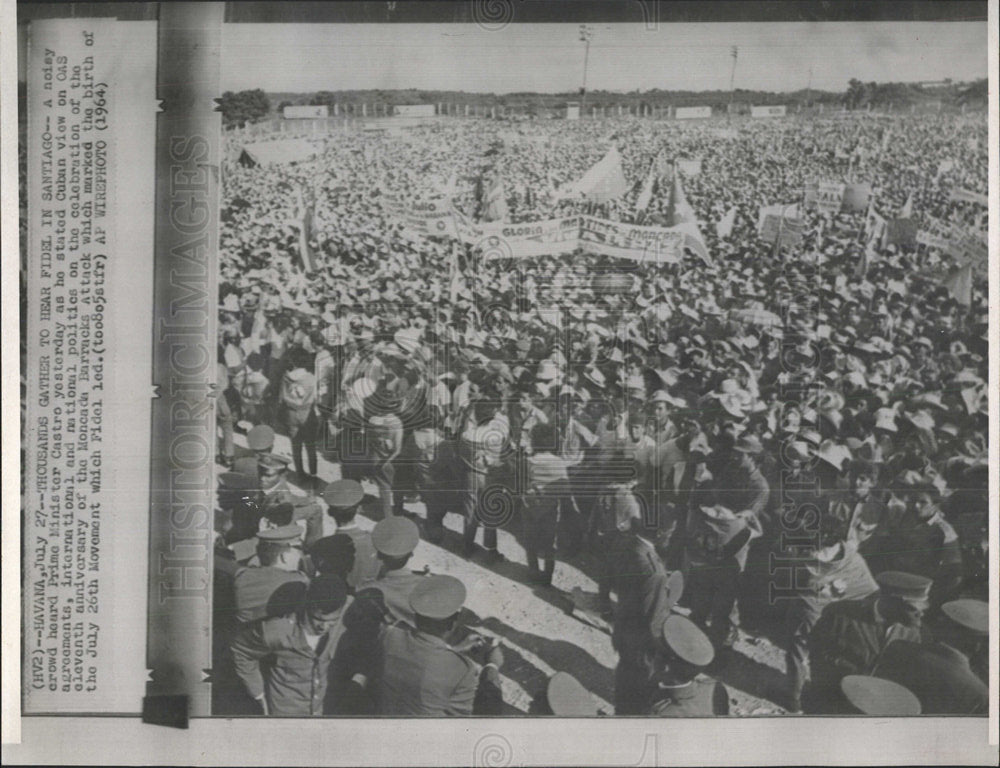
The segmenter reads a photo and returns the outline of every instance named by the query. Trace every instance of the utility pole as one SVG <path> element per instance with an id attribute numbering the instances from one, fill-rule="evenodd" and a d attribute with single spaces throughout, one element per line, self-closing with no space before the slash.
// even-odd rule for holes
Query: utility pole
<path id="1" fill-rule="evenodd" d="M 581 24 L 579 28 L 579 40 L 585 43 L 585 51 L 583 69 L 583 76 L 581 92 L 581 100 L 580 111 L 582 115 L 586 116 L 586 91 L 587 71 L 589 56 L 589 48 L 593 33 L 593 29 L 589 26 L 585 24 Z"/>
<path id="2" fill-rule="evenodd" d="M 727 122 L 731 121 L 731 116 L 733 107 L 735 74 L 738 56 L 738 46 L 731 46 L 731 57 L 732 59 L 730 85 L 730 97 L 729 106 L 727 114 Z"/>

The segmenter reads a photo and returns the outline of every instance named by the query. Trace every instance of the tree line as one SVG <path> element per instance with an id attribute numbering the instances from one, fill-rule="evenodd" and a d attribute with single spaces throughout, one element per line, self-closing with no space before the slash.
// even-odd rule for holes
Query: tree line
<path id="1" fill-rule="evenodd" d="M 844 92 L 837 92 L 806 89 L 784 93 L 737 88 L 733 91 L 667 91 L 658 89 L 624 92 L 589 90 L 586 95 L 588 105 L 600 108 L 622 106 L 638 109 L 648 107 L 655 110 L 667 106 L 710 106 L 717 111 L 725 111 L 730 103 L 763 105 L 784 104 L 794 107 L 820 104 L 851 109 L 905 107 L 940 101 L 944 106 L 985 105 L 987 96 L 987 79 L 966 83 L 957 83 L 947 80 L 935 84 L 863 82 L 852 78 Z M 480 109 L 495 106 L 515 109 L 526 114 L 541 116 L 583 96 L 579 91 L 550 94 L 528 92 L 501 94 L 410 89 L 404 90 L 357 90 L 267 94 L 260 89 L 235 92 L 228 91 L 218 100 L 225 127 L 239 127 L 281 114 L 286 105 L 326 105 L 332 114 L 335 104 L 343 114 L 361 114 L 363 104 L 399 105 L 421 103 L 457 104 L 460 110 L 467 105 Z"/>

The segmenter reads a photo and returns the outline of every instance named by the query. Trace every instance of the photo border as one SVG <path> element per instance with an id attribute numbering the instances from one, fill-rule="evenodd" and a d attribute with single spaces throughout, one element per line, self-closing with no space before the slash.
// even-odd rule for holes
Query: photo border
<path id="1" fill-rule="evenodd" d="M 46 763 L 117 759 L 137 762 L 214 764 L 251 761 L 266 764 L 318 762 L 376 764 L 404 755 L 416 764 L 447 763 L 493 765 L 588 762 L 602 764 L 594 748 L 604 749 L 612 764 L 649 764 L 649 736 L 656 742 L 652 759 L 707 764 L 721 759 L 734 764 L 765 764 L 776 760 L 801 763 L 886 764 L 892 759 L 916 763 L 980 762 L 993 756 L 979 741 L 986 720 L 965 718 L 857 719 L 803 717 L 744 718 L 686 721 L 683 737 L 664 720 L 615 718 L 582 721 L 542 719 L 464 720 L 460 723 L 403 719 L 392 729 L 402 751 L 388 752 L 385 736 L 377 730 L 386 720 L 324 719 L 313 721 L 208 718 L 194 720 L 186 733 L 141 724 L 136 717 L 28 716 L 18 724 L 20 672 L 9 673 L 19 654 L 17 638 L 4 631 L 4 761 L 19 761 L 19 756 Z M 3 433 L 4 627 L 9 629 L 11 612 L 19 618 L 19 505 L 14 502 L 20 467 L 12 429 Z M 989 288 L 992 297 L 1000 287 L 1000 234 L 997 229 L 998 155 L 997 71 L 998 67 L 997 0 L 988 1 L 990 249 Z M 16 182 L 16 160 L 17 104 L 9 76 L 3 81 L 4 189 Z M 17 337 L 9 330 L 18 305 L 16 264 L 9 257 L 3 261 L 4 357 L 11 361 L 17 354 Z M 990 413 L 998 413 L 1000 321 L 995 301 L 990 308 Z M 993 417 L 989 429 L 990 474 L 989 501 L 994 512 L 999 503 L 1000 423 Z M 998 524 L 994 516 L 990 530 L 990 620 L 998 627 Z M 990 743 L 997 743 L 997 632 L 990 634 L 990 672 L 991 704 L 988 729 Z M 8 364 L 3 370 L 5 416 L 16 415 L 17 367 Z M 3 211 L 7 223 L 18 214 L 16 197 L 4 194 Z M 18 231 L 5 225 L 3 237 L 6 254 Z M 816 755 L 816 744 L 838 744 L 836 753 Z M 14 11 L 11 0 L 3 0 L 4 28 Z M 10 72 L 11 47 L 4 46 L 3 71 Z M 20 748 L 6 747 L 21 735 L 27 741 Z M 960 743 L 964 752 L 944 752 Z M 378 743 L 378 752 L 358 752 Z M 483 739 L 499 737 L 494 748 Z"/>

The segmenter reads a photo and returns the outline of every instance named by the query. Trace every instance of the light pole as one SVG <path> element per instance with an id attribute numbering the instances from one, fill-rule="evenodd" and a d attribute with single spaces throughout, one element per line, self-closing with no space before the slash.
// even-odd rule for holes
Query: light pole
<path id="1" fill-rule="evenodd" d="M 731 120 L 733 106 L 734 90 L 734 83 L 735 73 L 738 55 L 738 46 L 731 46 L 731 54 L 732 62 L 730 84 L 730 94 L 729 107 L 727 113 L 727 120 Z"/>
<path id="2" fill-rule="evenodd" d="M 581 24 L 579 28 L 579 40 L 585 43 L 585 51 L 583 69 L 583 78 L 581 92 L 581 101 L 580 110 L 582 115 L 586 116 L 586 84 L 590 42 L 593 35 L 593 29 L 585 24 Z"/>

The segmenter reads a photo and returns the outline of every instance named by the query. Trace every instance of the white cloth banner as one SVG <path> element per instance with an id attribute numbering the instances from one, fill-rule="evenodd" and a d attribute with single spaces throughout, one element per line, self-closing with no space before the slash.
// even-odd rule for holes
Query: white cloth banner
<path id="1" fill-rule="evenodd" d="M 447 200 L 437 200 L 406 203 L 397 194 L 383 191 L 381 198 L 382 206 L 388 216 L 402 224 L 404 234 L 412 239 L 430 236 L 445 237 L 458 237 L 458 230 L 452 206 Z"/>
<path id="2" fill-rule="evenodd" d="M 988 196 L 986 195 L 962 188 L 955 187 L 950 193 L 949 200 L 963 202 L 968 202 L 984 206 L 988 206 Z"/>
<path id="3" fill-rule="evenodd" d="M 578 247 L 580 217 L 574 216 L 565 218 L 519 224 L 482 224 L 462 232 L 465 242 L 478 248 L 487 261 L 502 258 L 522 258 L 571 253 Z"/>
<path id="4" fill-rule="evenodd" d="M 648 227 L 610 221 L 584 215 L 580 218 L 579 237 L 579 247 L 588 252 L 636 261 L 654 263 L 676 263 L 682 260 L 686 237 L 684 231 L 679 228 Z"/>

